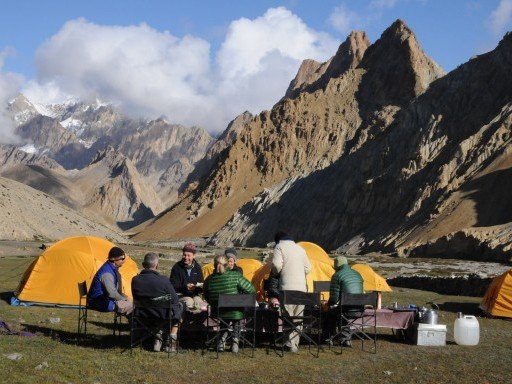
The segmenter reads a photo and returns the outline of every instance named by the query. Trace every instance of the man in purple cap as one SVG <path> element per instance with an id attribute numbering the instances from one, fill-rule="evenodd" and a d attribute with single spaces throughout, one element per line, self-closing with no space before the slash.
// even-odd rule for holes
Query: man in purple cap
<path id="1" fill-rule="evenodd" d="M 182 260 L 176 263 L 171 270 L 170 280 L 176 292 L 181 295 L 180 300 L 188 311 L 195 313 L 199 313 L 201 310 L 200 308 L 203 303 L 201 296 L 203 283 L 204 280 L 201 267 L 199 265 L 195 260 L 196 246 L 192 243 L 186 243 L 182 250 Z"/>

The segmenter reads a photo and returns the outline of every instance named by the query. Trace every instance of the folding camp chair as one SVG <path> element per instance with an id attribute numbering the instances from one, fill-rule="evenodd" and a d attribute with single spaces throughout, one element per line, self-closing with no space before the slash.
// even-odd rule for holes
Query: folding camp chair
<path id="1" fill-rule="evenodd" d="M 301 337 L 308 341 L 309 352 L 313 354 L 310 349 L 312 345 L 316 346 L 317 352 L 315 356 L 319 357 L 321 333 L 321 307 L 320 292 L 311 293 L 298 291 L 286 291 L 281 291 L 280 300 L 280 307 L 281 313 L 280 317 L 282 321 L 282 334 L 278 339 L 274 333 L 274 346 L 277 353 L 277 342 L 281 340 L 281 358 L 284 354 L 284 350 L 285 342 L 293 331 L 299 335 L 296 337 Z M 286 305 L 296 305 L 304 307 L 299 314 L 291 315 L 286 309 Z M 315 332 L 317 340 L 313 340 Z"/>
<path id="2" fill-rule="evenodd" d="M 313 281 L 313 292 L 319 292 L 321 295 L 321 300 L 327 300 L 323 298 L 323 293 L 326 292 L 328 293 L 330 290 L 330 281 Z"/>
<path id="3" fill-rule="evenodd" d="M 138 346 L 142 348 L 144 342 L 150 338 L 163 337 L 163 339 L 171 342 L 171 338 L 172 304 L 172 299 L 170 295 L 154 298 L 144 298 L 134 299 L 134 308 L 131 316 L 130 339 L 130 350 L 133 351 L 133 347 Z M 176 352 L 178 353 L 179 349 L 179 331 L 176 343 Z M 170 356 L 171 350 L 169 347 L 167 350 L 168 356 Z"/>
<path id="4" fill-rule="evenodd" d="M 353 294 L 342 292 L 340 298 L 339 304 L 337 308 L 337 323 L 339 332 L 329 338 L 329 344 L 332 345 L 335 339 L 339 339 L 341 351 L 343 345 L 346 341 L 350 341 L 354 337 L 361 340 L 361 347 L 364 351 L 364 341 L 367 340 L 373 341 L 373 350 L 376 354 L 376 341 L 377 337 L 376 326 L 376 314 L 378 295 L 376 292 L 364 294 Z"/>
<path id="5" fill-rule="evenodd" d="M 256 294 L 220 294 L 215 312 L 211 314 L 211 307 L 208 308 L 208 314 L 203 351 L 214 345 L 215 345 L 216 357 L 219 358 L 220 347 L 221 343 L 231 339 L 235 326 L 240 327 L 239 332 L 239 339 L 238 343 L 242 350 L 247 344 L 251 349 L 251 357 L 254 357 L 255 347 L 256 319 Z M 236 325 L 232 323 L 234 320 L 226 319 L 221 316 L 221 312 L 227 309 L 244 311 L 244 317 Z M 222 336 L 227 332 L 228 334 L 227 338 L 223 341 Z M 247 336 L 250 332 L 251 336 Z"/>
<path id="6" fill-rule="evenodd" d="M 78 283 L 79 302 L 78 300 L 78 317 L 77 340 L 77 344 L 80 344 L 81 339 L 86 336 L 87 332 L 87 318 L 88 314 L 87 301 L 87 286 L 85 281 Z"/>
<path id="7" fill-rule="evenodd" d="M 82 281 L 84 282 L 78 283 L 78 315 L 77 338 L 77 343 L 80 344 L 81 340 L 87 336 L 88 309 L 88 293 L 86 281 Z M 113 326 L 113 336 L 120 336 L 121 334 L 122 315 L 114 311 Z"/>

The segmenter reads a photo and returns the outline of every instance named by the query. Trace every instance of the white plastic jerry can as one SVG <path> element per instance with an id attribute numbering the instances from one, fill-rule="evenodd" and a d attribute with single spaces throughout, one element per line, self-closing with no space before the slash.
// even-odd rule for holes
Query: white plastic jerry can
<path id="1" fill-rule="evenodd" d="M 465 315 L 459 314 L 457 319 L 455 320 L 454 329 L 454 334 L 455 342 L 460 345 L 471 346 L 479 344 L 479 325 L 478 321 L 475 316 Z"/>

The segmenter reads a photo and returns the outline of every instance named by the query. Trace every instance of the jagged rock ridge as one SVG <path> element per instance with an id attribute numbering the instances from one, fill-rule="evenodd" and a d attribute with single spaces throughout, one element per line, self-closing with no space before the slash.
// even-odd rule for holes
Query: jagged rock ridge
<path id="1" fill-rule="evenodd" d="M 265 188 L 276 184 L 290 177 L 303 176 L 330 166 L 340 158 L 355 151 L 369 139 L 385 130 L 390 125 L 401 108 L 426 89 L 426 84 L 442 76 L 443 72 L 421 50 L 413 34 L 402 22 L 398 21 L 390 27 L 376 43 L 370 46 L 364 33 L 354 32 L 340 47 L 338 54 L 325 65 L 326 73 L 332 73 L 334 77 L 328 79 L 320 75 L 317 81 L 303 86 L 304 90 L 295 97 L 282 99 L 271 111 L 263 112 L 246 125 L 224 156 L 220 157 L 210 173 L 199 185 L 195 191 L 171 210 L 152 223 L 139 237 L 144 238 L 157 237 L 207 235 L 219 230 L 237 210 Z M 371 79 L 389 72 L 384 83 L 394 85 L 385 89 L 372 90 L 379 96 L 368 103 L 366 96 L 372 89 Z M 388 53 L 387 61 L 377 57 L 378 52 Z M 334 70 L 328 70 L 333 63 L 345 63 L 344 67 L 338 64 Z M 428 66 L 432 70 L 426 71 L 416 61 Z M 397 67 L 388 72 L 387 62 Z M 407 64 L 396 65 L 405 59 Z M 412 57 L 416 62 L 409 62 Z"/>
<path id="2" fill-rule="evenodd" d="M 216 234 L 214 241 L 253 244 L 268 241 L 268 235 L 281 226 L 292 227 L 297 236 L 319 242 L 329 249 L 337 247 L 344 251 L 355 252 L 373 250 L 397 251 L 401 255 L 423 255 L 508 260 L 511 254 L 512 238 L 508 180 L 511 165 L 510 146 L 512 119 L 512 75 L 509 69 L 512 62 L 512 35 L 508 34 L 493 51 L 475 58 L 431 84 L 426 90 L 398 112 L 388 127 L 373 137 L 368 137 L 347 156 L 342 157 L 330 167 L 291 183 L 277 198 L 278 186 L 266 191 L 242 208 L 223 229 Z"/>

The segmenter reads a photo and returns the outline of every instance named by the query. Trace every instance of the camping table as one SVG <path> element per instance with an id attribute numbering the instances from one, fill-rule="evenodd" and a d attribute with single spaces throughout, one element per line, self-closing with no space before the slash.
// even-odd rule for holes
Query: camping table
<path id="1" fill-rule="evenodd" d="M 404 340 L 406 337 L 406 333 L 413 324 L 415 312 L 414 310 L 402 310 L 396 311 L 389 309 L 382 308 L 376 310 L 376 323 L 377 328 L 392 328 L 393 334 L 396 330 L 398 335 Z M 365 322 L 373 323 L 372 322 L 369 317 L 372 316 L 375 310 L 371 309 L 366 309 L 365 315 L 369 316 L 364 318 Z M 356 320 L 354 324 L 361 324 L 361 320 Z"/>

